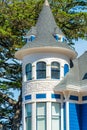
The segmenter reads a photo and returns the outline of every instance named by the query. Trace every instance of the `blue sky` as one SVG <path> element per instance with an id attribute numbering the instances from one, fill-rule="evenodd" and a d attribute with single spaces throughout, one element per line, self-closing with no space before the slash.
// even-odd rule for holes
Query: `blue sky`
<path id="1" fill-rule="evenodd" d="M 87 41 L 85 40 L 79 39 L 79 40 L 75 42 L 75 47 L 74 45 L 76 52 L 77 50 L 78 56 L 82 55 L 86 50 L 87 52 Z"/>

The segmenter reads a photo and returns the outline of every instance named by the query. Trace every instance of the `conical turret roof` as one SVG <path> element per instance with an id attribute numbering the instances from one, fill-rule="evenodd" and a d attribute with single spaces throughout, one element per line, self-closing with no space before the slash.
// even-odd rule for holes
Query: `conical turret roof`
<path id="1" fill-rule="evenodd" d="M 57 25 L 55 21 L 48 2 L 49 1 L 45 0 L 45 2 L 43 6 L 42 10 L 37 21 L 36 26 L 36 36 L 35 40 L 34 40 L 31 42 L 29 42 L 22 47 L 18 52 L 16 52 L 15 56 L 19 59 L 21 59 L 25 56 L 29 54 L 34 53 L 44 52 L 44 50 L 47 52 L 53 52 L 62 53 L 69 56 L 72 59 L 76 57 L 77 53 L 69 46 L 68 45 L 67 43 L 63 43 L 59 41 L 56 41 L 56 40 L 53 35 L 56 33 L 60 35 L 60 36 L 64 36 L 63 32 L 60 29 Z"/>

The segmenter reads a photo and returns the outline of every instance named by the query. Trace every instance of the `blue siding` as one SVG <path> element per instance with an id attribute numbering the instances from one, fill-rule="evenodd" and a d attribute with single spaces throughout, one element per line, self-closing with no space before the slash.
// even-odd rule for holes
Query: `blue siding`
<path id="1" fill-rule="evenodd" d="M 87 104 L 83 104 L 81 105 L 82 107 L 82 130 L 87 130 Z"/>
<path id="2" fill-rule="evenodd" d="M 70 130 L 80 130 L 80 121 L 79 116 L 80 112 L 79 105 L 78 104 L 70 103 L 69 106 L 69 114 L 70 120 L 69 118 L 70 122 L 69 121 L 70 124 Z"/>
<path id="3" fill-rule="evenodd" d="M 36 99 L 46 98 L 46 94 L 36 94 Z"/>
<path id="4" fill-rule="evenodd" d="M 51 94 L 51 98 L 56 99 L 60 99 L 61 97 L 61 95 L 59 94 Z"/>

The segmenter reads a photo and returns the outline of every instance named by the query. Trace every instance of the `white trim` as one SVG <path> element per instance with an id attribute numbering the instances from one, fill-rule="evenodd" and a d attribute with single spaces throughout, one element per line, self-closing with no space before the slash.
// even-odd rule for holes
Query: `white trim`
<path id="1" fill-rule="evenodd" d="M 23 126 L 23 130 L 26 130 L 25 117 L 25 104 L 23 102 L 22 107 L 22 112 L 23 110 L 22 115 Z"/>
<path id="2" fill-rule="evenodd" d="M 61 103 L 61 130 L 64 130 L 64 115 L 63 117 L 64 114 L 63 103 Z"/>
<path id="3" fill-rule="evenodd" d="M 70 102 L 66 101 L 66 130 L 69 130 L 69 103 Z"/>
<path id="4" fill-rule="evenodd" d="M 46 119 L 47 117 L 47 125 L 46 123 L 47 127 L 47 130 L 51 130 L 51 102 L 47 102 L 47 108 L 46 112 L 48 113 L 46 113 L 47 115 Z"/>
<path id="5" fill-rule="evenodd" d="M 36 130 L 36 103 L 32 103 L 32 130 Z"/>

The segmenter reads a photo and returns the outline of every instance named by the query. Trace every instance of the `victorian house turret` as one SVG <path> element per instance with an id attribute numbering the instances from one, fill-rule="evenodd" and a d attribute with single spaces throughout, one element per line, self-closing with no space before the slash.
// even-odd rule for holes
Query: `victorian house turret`
<path id="1" fill-rule="evenodd" d="M 26 43 L 20 50 L 16 52 L 15 57 L 21 60 L 22 60 L 22 71 L 23 75 L 22 88 L 22 96 L 23 100 L 22 102 L 22 106 L 23 114 L 22 112 L 23 122 L 23 130 L 87 130 L 87 75 L 87 52 L 85 52 L 82 56 L 77 59 L 76 60 L 77 54 L 74 49 L 67 44 L 67 41 L 65 36 L 61 30 L 57 25 L 55 21 L 48 2 L 49 1 L 45 0 L 43 7 L 38 19 L 35 27 L 32 27 L 25 37 Z"/>

